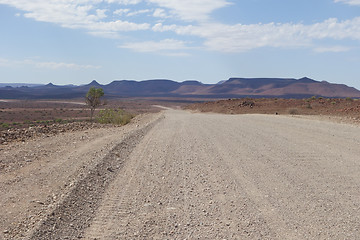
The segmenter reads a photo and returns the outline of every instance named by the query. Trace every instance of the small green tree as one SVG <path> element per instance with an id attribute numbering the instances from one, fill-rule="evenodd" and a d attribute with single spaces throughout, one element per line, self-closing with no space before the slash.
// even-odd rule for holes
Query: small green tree
<path id="1" fill-rule="evenodd" d="M 91 111 L 91 120 L 92 122 L 94 112 L 97 106 L 98 106 L 101 104 L 101 100 L 100 99 L 104 94 L 104 92 L 102 88 L 99 88 L 91 87 L 87 93 L 85 98 L 86 102 L 86 103 L 89 107 Z"/>

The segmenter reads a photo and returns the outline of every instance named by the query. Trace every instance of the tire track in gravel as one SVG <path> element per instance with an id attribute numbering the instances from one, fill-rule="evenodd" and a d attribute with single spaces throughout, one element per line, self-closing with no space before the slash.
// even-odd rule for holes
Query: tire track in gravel
<path id="1" fill-rule="evenodd" d="M 153 128 L 133 153 L 116 180 L 110 186 L 94 221 L 85 234 L 85 239 L 235 239 L 237 235 L 246 238 L 259 238 L 272 235 L 266 226 L 260 213 L 252 207 L 251 202 L 246 199 L 243 193 L 229 173 L 230 169 L 223 161 L 219 152 L 213 146 L 208 144 L 209 138 L 206 127 L 200 127 L 201 123 L 197 121 L 195 129 L 188 127 L 188 122 L 182 119 L 184 112 L 175 112 L 175 114 L 166 115 L 165 121 Z M 117 211 L 123 211 L 125 215 L 117 216 Z M 116 201 L 110 201 L 115 196 Z M 176 113 L 180 114 L 178 119 Z"/>
<path id="2" fill-rule="evenodd" d="M 85 177 L 77 182 L 74 187 L 64 199 L 38 226 L 30 235 L 29 239 L 77 239 L 82 237 L 84 229 L 89 225 L 93 218 L 100 203 L 106 188 L 123 166 L 131 152 L 147 133 L 152 128 L 162 120 L 162 117 L 144 127 L 135 131 L 124 138 L 122 142 L 113 148 L 100 163 L 95 166 Z"/>
<path id="3" fill-rule="evenodd" d="M 169 219 L 168 213 L 174 209 L 174 205 L 164 208 L 162 207 L 171 204 L 168 198 L 170 184 L 167 184 L 172 174 L 168 171 L 173 168 L 169 166 L 167 159 L 173 155 L 174 150 L 170 148 L 175 140 L 175 132 L 170 139 L 162 137 L 164 133 L 168 133 L 172 131 L 161 122 L 154 128 L 163 129 L 154 134 L 154 130 L 150 131 L 139 147 L 130 155 L 131 161 L 127 162 L 115 181 L 109 187 L 97 215 L 85 235 L 85 239 L 125 239 L 133 237 L 136 238 L 151 233 L 160 238 L 162 232 L 171 227 L 169 224 L 173 224 L 173 219 Z M 153 145 L 164 146 L 164 149 L 157 149 Z M 159 228 L 158 222 L 162 223 Z"/>
<path id="4" fill-rule="evenodd" d="M 122 162 L 120 167 L 111 165 L 110 171 L 104 162 L 115 163 L 114 159 L 104 159 L 100 172 L 91 172 L 84 182 L 79 184 L 60 207 L 44 223 L 33 239 L 51 239 L 80 238 L 89 240 L 104 239 L 360 239 L 360 177 L 360 128 L 348 125 L 344 125 L 280 116 L 258 115 L 245 115 L 193 114 L 183 111 L 167 110 L 164 115 L 164 119 L 143 134 L 142 140 L 133 145 Z M 108 156 L 113 157 L 124 150 L 116 149 Z M 87 198 L 79 200 L 75 194 L 82 194 Z M 99 184 L 92 193 L 93 184 Z M 101 181 L 107 181 L 105 185 Z"/>
<path id="5" fill-rule="evenodd" d="M 360 129 L 356 127 L 280 116 L 248 115 L 191 114 L 183 111 L 168 110 L 165 114 L 165 119 L 151 130 L 133 152 L 126 163 L 108 189 L 92 223 L 85 231 L 84 239 L 227 239 L 359 239 L 360 193 L 360 163 L 357 158 L 360 154 Z"/>

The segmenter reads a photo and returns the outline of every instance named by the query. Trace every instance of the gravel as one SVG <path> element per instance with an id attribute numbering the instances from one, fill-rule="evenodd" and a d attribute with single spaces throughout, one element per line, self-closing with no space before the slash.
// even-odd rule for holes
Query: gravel
<path id="1" fill-rule="evenodd" d="M 0 190 L 1 194 L 0 203 L 0 239 L 21 239 L 28 238 L 41 224 L 47 220 L 49 215 L 54 212 L 76 187 L 79 181 L 86 178 L 89 174 L 99 168 L 104 160 L 112 156 L 110 152 L 125 140 L 161 117 L 161 114 L 144 114 L 138 116 L 129 124 L 122 127 L 113 127 L 97 128 L 65 132 L 47 137 L 40 136 L 29 139 L 24 142 L 14 142 L 0 146 Z M 107 166 L 105 171 L 111 175 L 117 169 Z M 115 159 L 120 162 L 124 160 L 119 157 Z"/>
<path id="2" fill-rule="evenodd" d="M 1 191 L 5 198 L 1 199 L 1 234 L 7 239 L 170 239 L 360 239 L 360 233 L 360 136 L 360 126 L 343 124 L 313 119 L 274 115 L 242 115 L 194 114 L 184 111 L 168 110 L 163 113 L 150 116 L 123 129 L 122 133 L 114 129 L 93 133 L 92 139 L 104 133 L 102 140 L 76 143 L 85 150 L 76 152 L 66 141 L 82 138 L 83 134 L 68 133 L 54 137 L 60 146 L 59 153 L 63 155 L 52 161 L 53 154 L 36 159 L 21 167 L 9 168 L 5 175 L 0 177 Z M 8 156 L 21 153 L 14 149 L 8 149 Z M 69 162 L 64 151 L 69 151 L 74 158 Z M 92 148 L 97 148 L 99 155 L 94 152 L 84 154 Z M 37 144 L 30 142 L 27 146 L 33 148 Z"/>
<path id="3" fill-rule="evenodd" d="M 117 177 L 109 186 L 92 222 L 85 232 L 84 239 L 360 239 L 360 203 L 360 161 L 360 130 L 358 126 L 282 116 L 252 115 L 191 114 L 182 111 L 167 111 L 164 120 L 153 128 L 144 138 L 134 150 Z"/>

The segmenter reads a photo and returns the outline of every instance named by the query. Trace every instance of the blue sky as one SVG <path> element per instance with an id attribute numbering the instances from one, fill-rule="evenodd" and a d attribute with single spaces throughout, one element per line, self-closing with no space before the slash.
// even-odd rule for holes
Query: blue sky
<path id="1" fill-rule="evenodd" d="M 360 89 L 360 0 L 77 0 L 0 0 L 0 83 L 17 82 L 67 84 L 84 84 L 94 79 L 104 84 L 117 80 L 126 79 L 139 80 L 163 78 L 179 81 L 195 79 L 205 83 L 214 83 L 232 77 L 277 77 L 300 78 L 305 76 L 321 81 L 346 84 Z"/>

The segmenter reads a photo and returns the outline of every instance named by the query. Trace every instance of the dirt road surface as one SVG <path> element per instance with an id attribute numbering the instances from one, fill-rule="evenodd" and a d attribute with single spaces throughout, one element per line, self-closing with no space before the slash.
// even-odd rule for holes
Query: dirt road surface
<path id="1" fill-rule="evenodd" d="M 240 115 L 196 114 L 183 111 L 168 110 L 144 124 L 140 123 L 137 132 L 129 132 L 128 137 L 122 137 L 106 155 L 88 170 L 84 177 L 74 183 L 72 188 L 64 192 L 63 200 L 56 202 L 52 208 L 47 208 L 47 212 L 23 234 L 23 238 L 36 239 L 260 239 L 360 239 L 360 126 L 284 116 L 266 115 Z M 1 178 L 1 194 L 8 195 L 7 191 L 13 191 L 13 198 L 27 198 L 27 190 L 12 190 Z M 13 234 L 14 228 L 7 228 L 0 233 L 6 238 Z M 4 212 L 7 201 L 2 204 L 1 214 L 8 218 L 9 214 Z M 21 186 L 14 183 L 7 183 L 11 186 Z M 10 222 L 1 225 L 8 227 Z M 95 144 L 105 144 L 101 141 Z"/>

